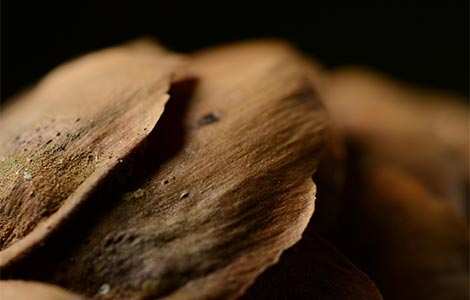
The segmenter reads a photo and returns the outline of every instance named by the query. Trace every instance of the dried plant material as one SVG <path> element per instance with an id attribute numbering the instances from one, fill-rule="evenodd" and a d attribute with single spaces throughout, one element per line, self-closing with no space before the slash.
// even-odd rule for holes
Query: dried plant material
<path id="1" fill-rule="evenodd" d="M 341 249 L 375 281 L 386 299 L 467 299 L 469 290 L 468 249 L 468 230 L 463 216 L 468 212 L 468 199 L 464 191 L 468 186 L 468 156 L 467 107 L 462 99 L 455 95 L 439 92 L 423 91 L 396 83 L 378 74 L 369 71 L 354 69 L 339 69 L 323 79 L 322 94 L 335 122 L 348 142 L 348 150 L 345 192 L 337 242 Z"/>
<path id="2" fill-rule="evenodd" d="M 85 295 L 103 299 L 237 299 L 265 269 L 276 262 L 283 251 L 299 240 L 313 212 L 315 189 L 311 177 L 316 168 L 323 145 L 326 116 L 306 76 L 300 60 L 286 47 L 271 42 L 235 45 L 196 54 L 189 69 L 200 81 L 190 98 L 171 109 L 178 97 L 173 97 L 157 126 L 155 134 L 150 136 L 146 155 L 141 157 L 135 168 L 151 170 L 142 180 L 114 199 L 98 218 L 87 227 L 77 219 L 81 233 L 87 232 L 84 238 L 69 246 L 64 258 L 55 257 L 52 271 L 38 271 L 37 279 L 55 283 Z M 110 289 L 104 296 L 99 292 L 104 284 Z"/>
<path id="3" fill-rule="evenodd" d="M 363 273 L 343 256 L 332 246 L 318 235 L 315 222 L 313 222 L 316 217 L 316 212 L 304 233 L 301 240 L 292 247 L 283 253 L 279 261 L 258 277 L 254 285 L 250 287 L 245 295 L 240 299 L 247 300 L 263 300 L 284 299 L 307 300 L 315 299 L 320 300 L 332 299 L 337 300 L 378 300 L 383 298 L 374 283 Z"/>
<path id="4" fill-rule="evenodd" d="M 464 220 L 457 218 L 452 208 L 437 195 L 430 190 L 418 179 L 393 166 L 377 163 L 364 165 L 359 172 L 363 175 L 358 176 L 356 197 L 348 207 L 349 219 L 347 234 L 351 240 L 350 247 L 356 251 L 356 257 L 378 285 L 386 299 L 408 300 L 423 299 L 444 299 L 463 300 L 468 299 L 470 290 L 469 265 L 469 232 Z"/>
<path id="5" fill-rule="evenodd" d="M 465 214 L 468 209 L 468 198 L 464 190 L 468 189 L 469 161 L 468 106 L 462 97 L 449 93 L 422 90 L 394 82 L 383 75 L 357 68 L 335 70 L 323 80 L 322 91 L 326 104 L 336 123 L 343 131 L 348 140 L 363 149 L 371 160 L 379 159 L 401 167 L 420 178 L 443 199 L 451 203 L 459 214 Z"/>
<path id="6" fill-rule="evenodd" d="M 58 68 L 41 81 L 35 89 L 5 108 L 0 117 L 0 177 L 2 182 L 0 189 L 0 266 L 8 265 L 32 249 L 61 224 L 67 216 L 86 200 L 99 183 L 141 143 L 155 125 L 169 96 L 167 94 L 172 76 L 181 65 L 181 58 L 166 52 L 151 44 L 141 42 L 101 51 L 83 57 Z"/>
<path id="7" fill-rule="evenodd" d="M 80 296 L 53 285 L 35 282 L 21 281 L 12 280 L 10 281 L 0 281 L 0 299 L 5 300 L 17 300 L 21 299 L 34 300 L 86 300 Z"/>

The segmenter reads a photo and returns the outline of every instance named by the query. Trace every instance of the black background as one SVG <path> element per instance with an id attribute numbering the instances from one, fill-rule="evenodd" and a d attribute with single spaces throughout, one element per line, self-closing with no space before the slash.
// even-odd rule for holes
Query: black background
<path id="1" fill-rule="evenodd" d="M 309 1 L 234 2 L 222 1 L 204 4 L 197 1 L 151 1 L 147 2 L 131 1 L 64 1 L 55 3 L 38 1 L 1 0 L 1 97 L 3 101 L 23 87 L 34 82 L 52 68 L 67 59 L 88 51 L 110 45 L 143 35 L 153 36 L 172 49 L 185 52 L 220 43 L 256 37 L 279 37 L 289 40 L 330 67 L 345 64 L 365 64 L 386 72 L 398 78 L 419 85 L 454 90 L 469 95 L 469 1 L 439 1 L 439 3 L 407 1 L 380 1 L 371 3 L 319 1 Z"/>

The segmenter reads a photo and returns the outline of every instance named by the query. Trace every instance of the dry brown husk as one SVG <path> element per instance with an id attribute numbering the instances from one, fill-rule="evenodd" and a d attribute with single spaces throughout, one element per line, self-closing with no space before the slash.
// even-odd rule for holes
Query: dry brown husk
<path id="1" fill-rule="evenodd" d="M 109 203 L 88 226 L 84 227 L 79 215 L 77 221 L 84 236 L 55 258 L 54 264 L 49 264 L 50 271 L 28 269 L 25 273 L 40 280 L 52 282 L 84 295 L 107 299 L 146 299 L 163 298 L 186 299 L 237 299 L 265 269 L 276 262 L 283 251 L 299 240 L 313 212 L 315 189 L 311 177 L 316 168 L 324 142 L 327 117 L 305 73 L 303 61 L 286 46 L 267 42 L 263 43 L 244 44 L 205 51 L 194 55 L 188 71 L 199 80 L 193 90 L 187 95 L 174 96 L 174 107 L 165 113 L 149 139 L 145 155 L 136 158 L 134 183 L 127 186 L 125 193 L 99 192 L 89 202 Z M 106 295 L 97 295 L 98 288 L 105 283 L 112 287 Z"/>
<path id="2" fill-rule="evenodd" d="M 146 298 L 203 299 L 234 299 L 240 296 L 263 270 L 276 262 L 282 251 L 298 241 L 313 212 L 314 204 L 314 186 L 310 177 L 316 167 L 323 144 L 326 116 L 299 63 L 285 51 L 276 47 L 261 47 L 253 45 L 241 45 L 196 54 L 190 70 L 200 81 L 187 104 L 187 110 L 181 121 L 183 128 L 182 147 L 139 187 L 147 196 L 120 203 L 102 218 L 90 235 L 90 244 L 78 250 L 73 258 L 76 263 L 68 265 L 64 272 L 71 289 L 88 294 L 94 293 L 96 283 L 107 282 L 113 287 L 108 297 L 117 299 Z M 80 265 L 93 264 L 97 271 L 90 276 Z M 115 264 L 123 264 L 126 274 L 117 268 Z M 62 282 L 61 274 L 55 280 Z"/>
<path id="3" fill-rule="evenodd" d="M 93 53 L 59 67 L 42 80 L 35 88 L 9 105 L 1 112 L 0 123 L 0 174 L 2 181 L 0 190 L 0 267 L 5 267 L 24 256 L 44 241 L 47 236 L 58 228 L 90 195 L 102 180 L 139 145 L 153 128 L 162 112 L 167 99 L 171 81 L 182 62 L 180 58 L 146 42 L 138 42 Z"/>
<path id="4" fill-rule="evenodd" d="M 6 107 L 0 117 L 0 177 L 0 231 L 2 276 L 39 280 L 59 285 L 84 296 L 106 299 L 270 299 L 283 296 L 301 299 L 382 299 L 374 283 L 319 236 L 318 232 L 327 237 L 372 276 L 387 299 L 467 299 L 469 290 L 468 249 L 468 139 L 468 108 L 459 95 L 411 88 L 368 70 L 353 68 L 326 71 L 308 62 L 287 45 L 271 40 L 219 47 L 193 54 L 188 65 L 182 68 L 182 58 L 146 42 L 135 43 L 94 53 L 58 68 L 39 83 L 37 87 Z M 68 299 L 77 295 L 42 283 L 2 281 L 0 285 L 14 297 Z M 319 211 L 304 233 L 313 211 L 315 188 L 310 178 L 319 165 L 320 155 L 326 143 L 328 152 L 321 163 Z M 327 129 L 327 117 L 314 89 L 318 89 L 333 117 L 333 124 Z M 160 120 L 169 93 L 171 98 Z M 99 288 L 109 284 L 106 294 Z"/>

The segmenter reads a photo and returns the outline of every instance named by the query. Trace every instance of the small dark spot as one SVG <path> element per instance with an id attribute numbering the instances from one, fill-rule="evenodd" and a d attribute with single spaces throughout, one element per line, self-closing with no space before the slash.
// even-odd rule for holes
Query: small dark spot
<path id="1" fill-rule="evenodd" d="M 181 199 L 184 199 L 189 197 L 189 193 L 187 192 L 183 192 L 180 196 Z"/>
<path id="2" fill-rule="evenodd" d="M 66 133 L 66 136 L 67 138 L 70 137 L 70 133 Z"/>
<path id="3" fill-rule="evenodd" d="M 108 237 L 105 238 L 104 243 L 104 247 L 106 248 L 110 247 L 113 243 L 114 242 L 113 238 L 108 236 Z"/>
<path id="4" fill-rule="evenodd" d="M 22 150 L 26 152 L 27 150 L 27 148 L 25 148 Z"/>
<path id="5" fill-rule="evenodd" d="M 15 137 L 15 141 L 17 141 L 21 138 L 20 137 L 19 135 Z"/>
<path id="6" fill-rule="evenodd" d="M 117 244 L 121 242 L 125 237 L 125 233 L 119 233 L 115 236 L 114 243 L 116 243 Z"/>
<path id="7" fill-rule="evenodd" d="M 168 181 L 170 180 L 166 179 L 162 181 L 163 184 L 167 184 L 170 182 Z"/>
<path id="8" fill-rule="evenodd" d="M 33 160 L 34 159 L 29 159 L 29 162 L 32 162 Z"/>
<path id="9" fill-rule="evenodd" d="M 132 243 L 135 239 L 136 241 L 137 236 L 133 235 L 129 235 L 128 237 L 127 235 L 127 242 Z"/>
<path id="10" fill-rule="evenodd" d="M 57 132 L 56 135 L 56 136 L 60 136 L 61 134 L 61 132 Z"/>
<path id="11" fill-rule="evenodd" d="M 40 130 L 40 127 L 38 127 L 34 130 L 37 132 L 41 131 Z"/>
<path id="12" fill-rule="evenodd" d="M 145 131 L 147 131 L 147 128 L 142 129 Z"/>
<path id="13" fill-rule="evenodd" d="M 220 115 L 217 113 L 210 113 L 201 117 L 198 121 L 198 125 L 201 127 L 206 126 L 219 121 L 220 119 Z"/>
<path id="14" fill-rule="evenodd" d="M 75 122 L 80 122 L 81 119 L 80 118 L 76 118 Z"/>
<path id="15" fill-rule="evenodd" d="M 52 139 L 51 139 L 47 141 L 46 144 L 47 145 L 51 143 L 52 141 Z"/>

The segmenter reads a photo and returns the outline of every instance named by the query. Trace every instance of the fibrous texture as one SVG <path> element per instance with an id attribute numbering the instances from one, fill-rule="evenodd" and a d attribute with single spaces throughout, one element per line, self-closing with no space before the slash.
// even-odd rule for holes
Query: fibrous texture
<path id="1" fill-rule="evenodd" d="M 0 177 L 0 266 L 6 266 L 36 246 L 74 210 L 81 204 L 107 175 L 115 167 L 143 141 L 157 121 L 167 100 L 171 79 L 182 60 L 154 46 L 138 43 L 93 53 L 60 67 L 47 76 L 35 88 L 3 110 L 0 119 Z"/>
<path id="2" fill-rule="evenodd" d="M 0 264 L 2 279 L 30 280 L 0 282 L 10 297 L 70 299 L 89 297 L 96 299 L 269 299 L 372 300 L 389 299 L 467 299 L 469 290 L 468 249 L 468 116 L 461 98 L 449 93 L 419 90 L 396 82 L 374 72 L 353 68 L 326 70 L 280 41 L 246 42 L 209 49 L 186 55 L 175 55 L 149 42 L 138 42 L 93 53 L 59 67 L 28 92 L 11 102 L 1 113 L 0 128 Z"/>
<path id="3" fill-rule="evenodd" d="M 256 53 L 257 46 L 243 45 L 237 47 L 196 54 L 190 67 L 190 73 L 199 78 L 199 82 L 186 104 L 186 111 L 180 120 L 172 119 L 173 124 L 181 122 L 182 129 L 181 146 L 137 186 L 133 188 L 134 194 L 121 195 L 112 202 L 116 204 L 101 217 L 87 237 L 88 243 L 78 247 L 61 271 L 48 279 L 90 296 L 95 295 L 101 284 L 109 284 L 112 288 L 103 298 L 126 299 L 156 298 L 185 299 L 233 299 L 239 296 L 266 267 L 275 263 L 282 251 L 296 242 L 307 224 L 314 208 L 314 186 L 311 177 L 316 167 L 323 142 L 326 117 L 301 66 L 281 48 Z M 176 139 L 170 135 L 163 136 L 157 131 L 172 127 L 163 123 L 156 127 L 155 143 L 171 148 Z M 164 153 L 155 146 L 155 152 L 149 153 L 156 159 Z M 153 165 L 150 159 L 146 164 Z"/>
<path id="4" fill-rule="evenodd" d="M 317 167 L 325 140 L 327 117 L 314 89 L 304 60 L 289 47 L 275 42 L 254 42 L 212 49 L 191 55 L 183 71 L 195 80 L 173 85 L 167 106 L 156 127 L 147 135 L 159 118 L 174 69 L 174 57 L 162 51 L 146 47 L 132 53 L 131 65 L 120 62 L 114 67 L 134 70 L 135 74 L 110 71 L 103 75 L 109 82 L 109 87 L 116 85 L 126 91 L 136 88 L 139 76 L 165 88 L 149 88 L 145 79 L 141 84 L 162 97 L 148 102 L 137 92 L 122 100 L 126 104 L 119 112 L 119 123 L 107 115 L 117 106 L 86 105 L 94 108 L 98 117 L 90 117 L 88 112 L 74 119 L 75 123 L 98 119 L 109 129 L 104 133 L 88 127 L 86 133 L 94 138 L 85 144 L 99 153 L 126 139 L 134 139 L 124 153 L 116 152 L 100 178 L 84 192 L 74 186 L 72 194 L 79 194 L 85 205 L 74 206 L 73 214 L 67 214 L 68 222 L 57 223 L 58 231 L 40 249 L 30 248 L 30 255 L 16 256 L 6 270 L 9 277 L 32 279 L 57 284 L 84 296 L 106 299 L 238 299 L 264 270 L 278 261 L 283 251 L 299 241 L 313 213 L 315 188 L 311 178 Z M 357 299 L 380 299 L 380 295 L 368 278 L 322 241 L 314 239 L 305 249 L 314 249 L 311 255 L 326 255 L 328 263 L 323 263 L 319 257 L 311 262 L 320 273 L 330 274 L 318 286 L 321 291 L 337 275 L 342 280 L 337 283 Z M 65 69 L 90 67 L 84 72 L 72 71 L 46 79 L 52 90 L 62 91 L 65 98 L 68 89 L 61 89 L 67 74 L 75 81 L 84 82 L 77 90 L 77 102 L 105 98 L 106 84 L 101 88 L 93 89 L 107 55 L 91 62 L 85 57 Z M 42 84 L 19 103 L 40 106 Z M 331 287 L 326 294 L 343 300 L 347 293 L 335 293 Z M 140 111 L 140 101 L 160 109 Z M 80 164 L 67 163 L 69 170 L 80 169 Z M 365 291 L 348 284 L 350 277 Z M 133 59 L 144 59 L 149 61 L 140 65 Z M 113 75 L 123 80 L 113 83 Z"/>

